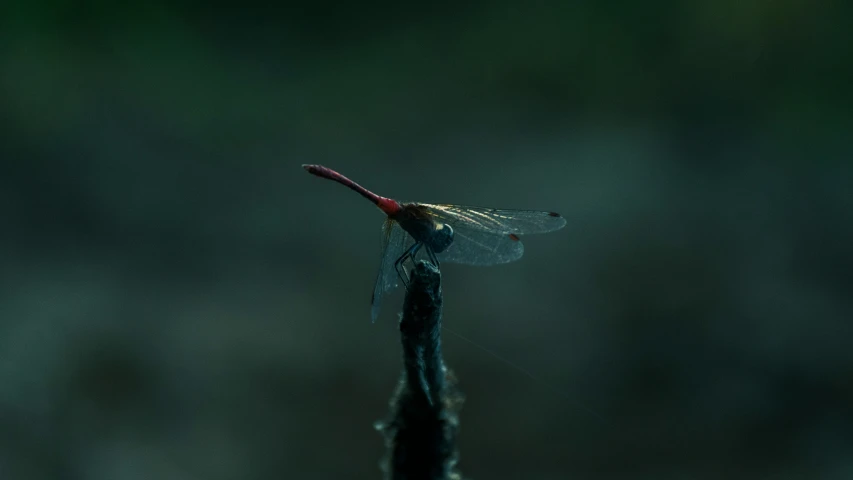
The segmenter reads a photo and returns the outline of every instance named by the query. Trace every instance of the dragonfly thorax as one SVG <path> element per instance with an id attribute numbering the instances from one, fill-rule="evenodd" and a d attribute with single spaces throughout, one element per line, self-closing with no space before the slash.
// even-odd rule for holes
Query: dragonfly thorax
<path id="1" fill-rule="evenodd" d="M 445 251 L 453 242 L 454 238 L 454 230 L 449 224 L 439 221 L 427 214 L 420 205 L 409 204 L 404 207 L 394 218 L 409 235 L 416 241 L 424 245 L 436 254 Z"/>

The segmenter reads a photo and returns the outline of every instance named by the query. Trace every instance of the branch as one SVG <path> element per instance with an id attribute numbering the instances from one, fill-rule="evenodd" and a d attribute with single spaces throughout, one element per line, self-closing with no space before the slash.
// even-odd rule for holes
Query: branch
<path id="1" fill-rule="evenodd" d="M 400 326 L 404 367 L 399 384 L 391 401 L 391 414 L 389 420 L 377 423 L 377 428 L 385 435 L 388 452 L 381 465 L 388 480 L 451 480 L 461 478 L 454 468 L 457 461 L 456 440 L 459 423 L 458 414 L 463 398 L 455 388 L 453 378 L 444 365 L 441 355 L 441 311 L 442 301 L 439 270 L 430 263 L 420 261 L 412 271 Z"/>

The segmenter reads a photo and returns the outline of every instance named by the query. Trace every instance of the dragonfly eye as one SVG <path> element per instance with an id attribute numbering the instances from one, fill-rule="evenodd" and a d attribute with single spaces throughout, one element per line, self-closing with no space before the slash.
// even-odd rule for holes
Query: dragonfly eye
<path id="1" fill-rule="evenodd" d="M 446 249 L 452 244 L 454 236 L 453 228 L 447 224 L 442 223 L 437 225 L 432 237 L 430 246 L 435 253 L 443 252 Z"/>

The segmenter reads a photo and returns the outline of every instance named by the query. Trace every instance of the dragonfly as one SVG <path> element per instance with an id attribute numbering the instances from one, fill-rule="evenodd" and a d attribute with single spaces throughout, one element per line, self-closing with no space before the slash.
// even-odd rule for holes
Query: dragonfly
<path id="1" fill-rule="evenodd" d="M 380 268 L 375 283 L 371 303 L 371 319 L 374 323 L 379 316 L 381 300 L 384 294 L 398 286 L 398 279 L 408 288 L 408 277 L 404 263 L 408 260 L 415 261 L 415 257 L 421 250 L 425 251 L 430 261 L 439 269 L 441 262 L 482 266 L 501 264 L 515 261 L 522 257 L 524 250 L 520 235 L 548 233 L 565 227 L 566 221 L 560 214 L 548 211 L 499 209 L 460 205 L 402 202 L 377 195 L 336 171 L 320 165 L 304 164 L 303 168 L 313 175 L 337 182 L 355 191 L 378 207 L 386 216 L 382 229 L 382 236 Z"/>

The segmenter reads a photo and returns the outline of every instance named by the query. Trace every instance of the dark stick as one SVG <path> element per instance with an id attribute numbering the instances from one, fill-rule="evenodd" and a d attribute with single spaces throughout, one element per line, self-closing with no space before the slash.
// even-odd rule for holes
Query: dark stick
<path id="1" fill-rule="evenodd" d="M 453 378 L 444 365 L 441 355 L 441 311 L 442 301 L 439 270 L 430 263 L 420 261 L 412 271 L 400 323 L 404 368 L 402 376 L 391 402 L 391 414 L 388 420 L 378 423 L 377 427 L 385 435 L 388 452 L 382 463 L 386 478 L 393 480 L 448 480 L 461 478 L 454 468 L 457 460 L 456 439 L 458 428 L 458 413 L 463 398 L 455 389 Z"/>

